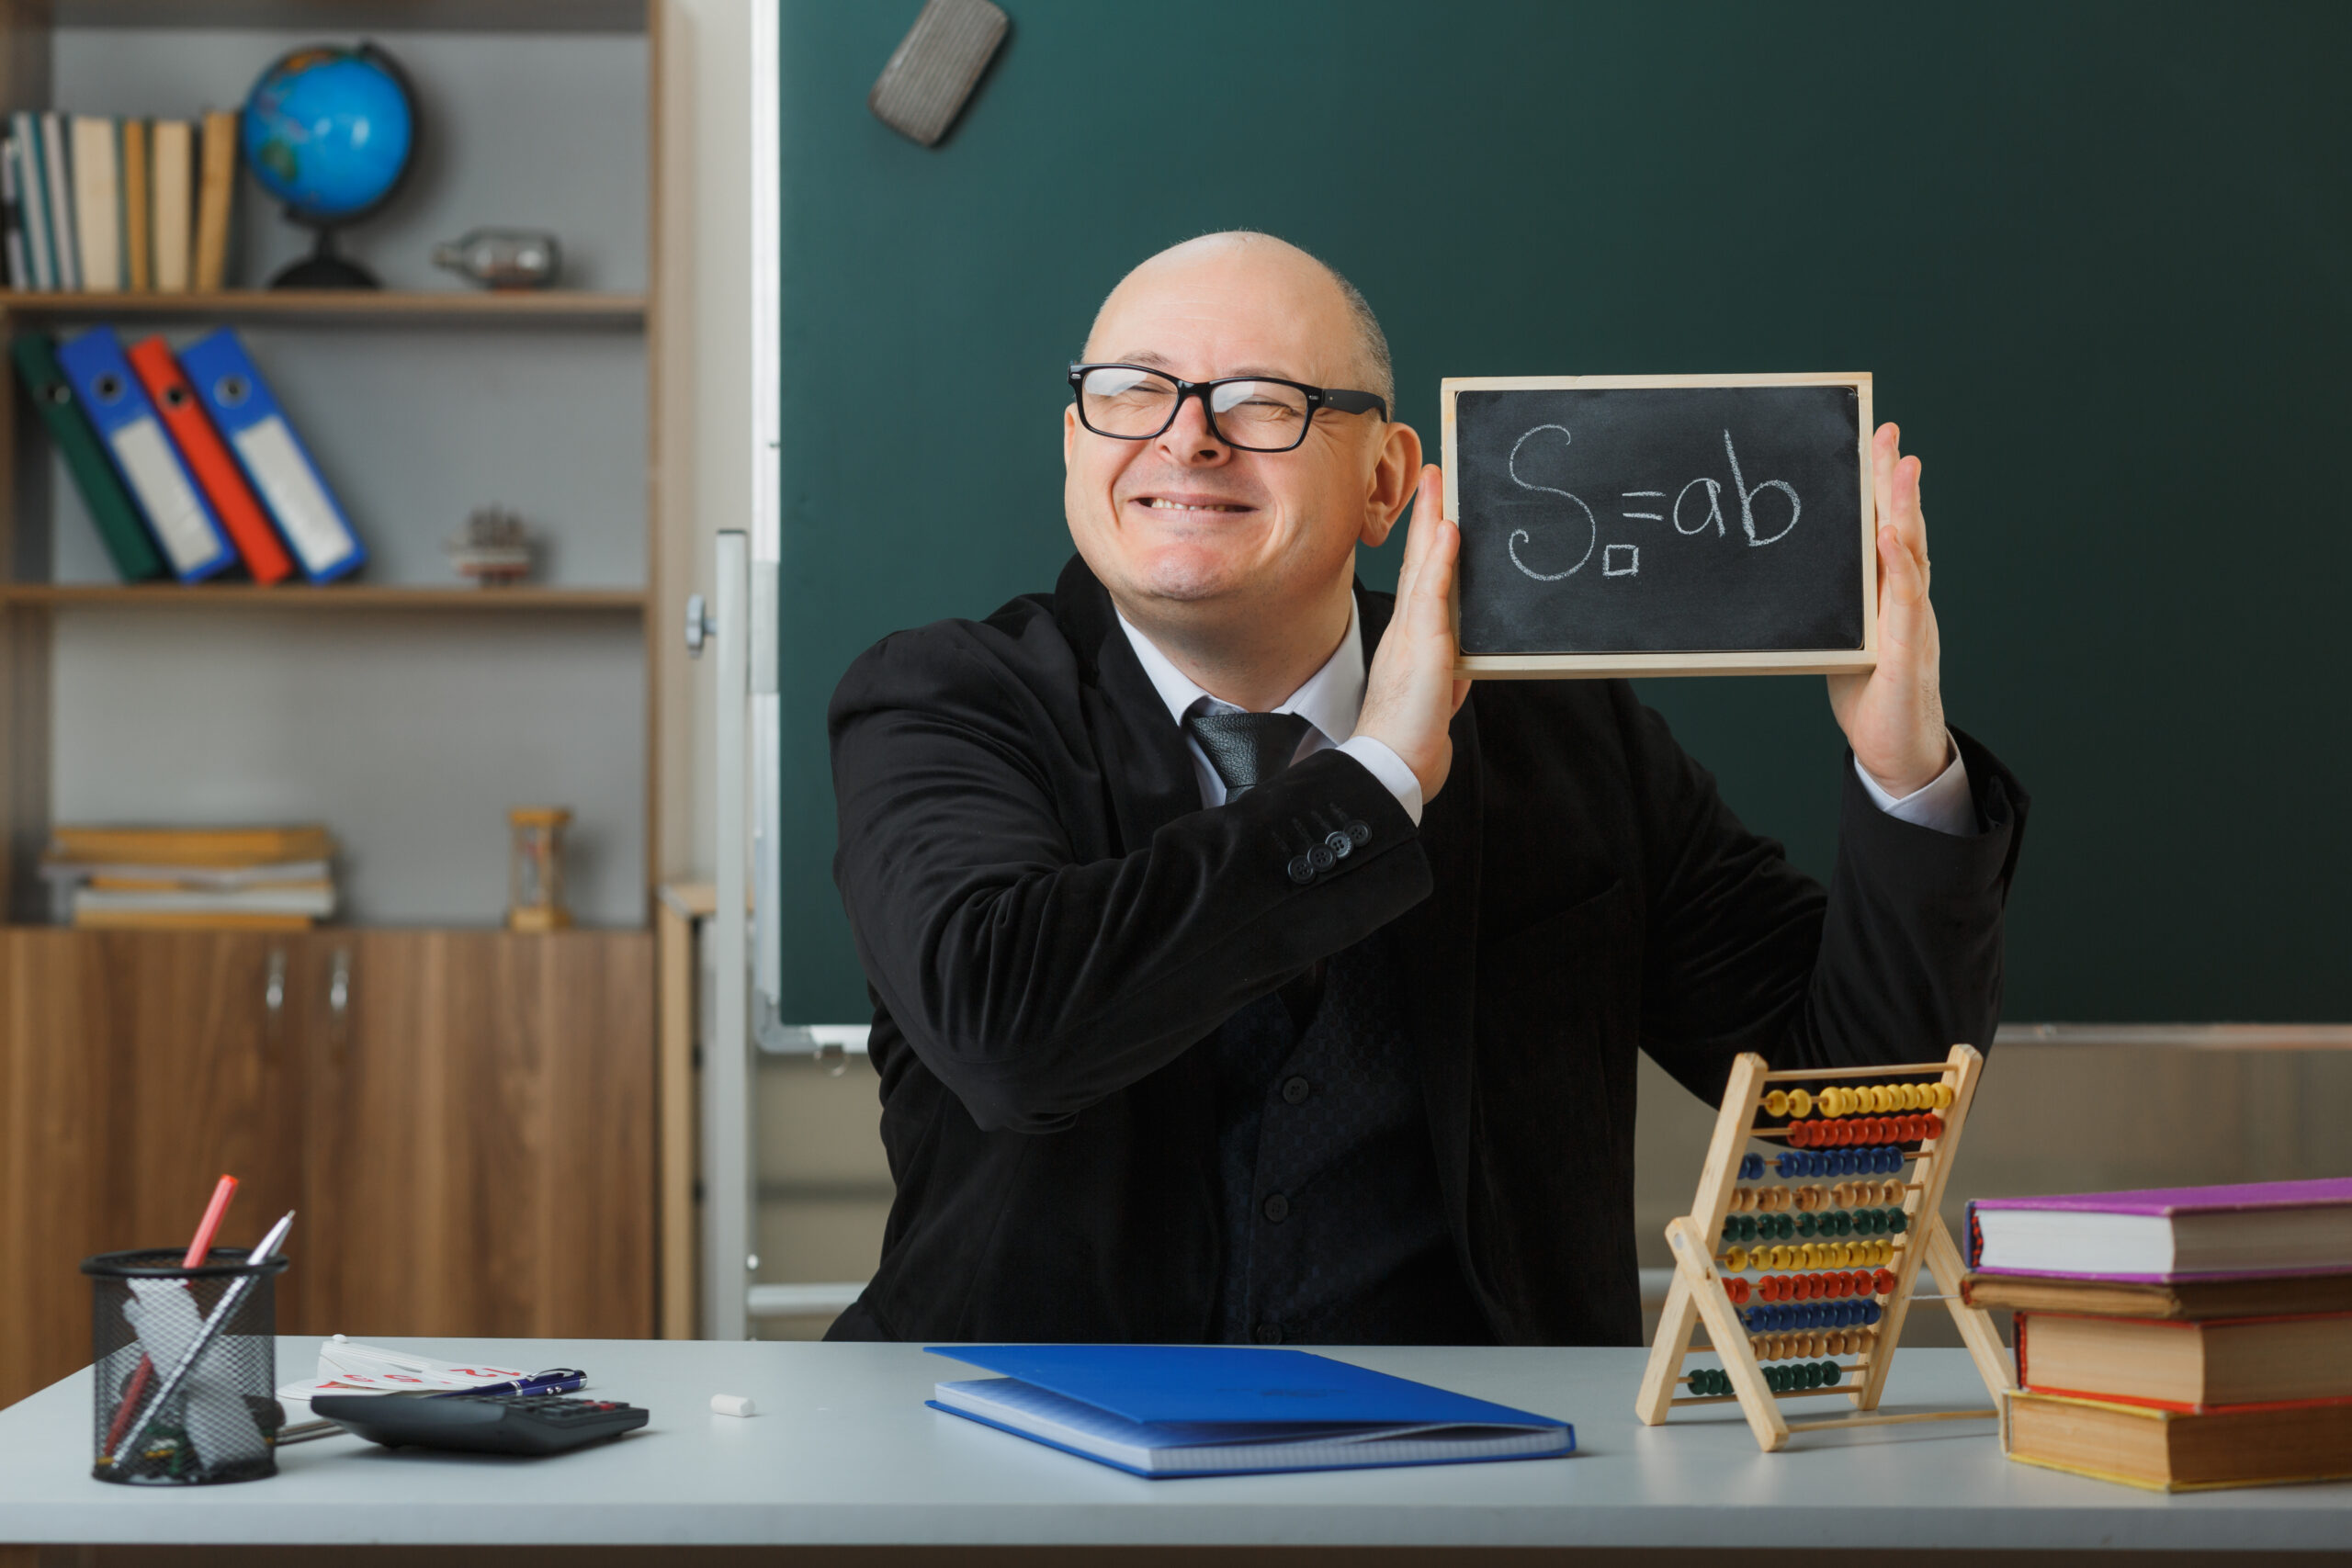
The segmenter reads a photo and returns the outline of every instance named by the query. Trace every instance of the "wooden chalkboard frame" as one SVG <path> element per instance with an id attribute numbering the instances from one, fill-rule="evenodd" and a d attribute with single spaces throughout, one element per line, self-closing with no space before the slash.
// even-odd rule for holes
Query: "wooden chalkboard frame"
<path id="1" fill-rule="evenodd" d="M 1460 524 L 1456 454 L 1456 397 L 1463 391 L 1672 388 L 1730 388 L 1834 385 L 1855 388 L 1859 399 L 1858 464 L 1861 528 L 1860 592 L 1863 633 L 1861 648 L 1735 652 L 1682 651 L 1596 654 L 1457 654 L 1455 675 L 1476 679 L 1603 678 L 1645 675 L 1696 675 L 1839 673 L 1870 671 L 1877 662 L 1875 510 L 1870 444 L 1873 429 L 1871 374 L 1858 372 L 1447 378 L 1441 382 L 1442 435 L 1445 516 Z M 1453 614 L 1458 639 L 1460 611 L 1458 574 L 1453 587 Z"/>

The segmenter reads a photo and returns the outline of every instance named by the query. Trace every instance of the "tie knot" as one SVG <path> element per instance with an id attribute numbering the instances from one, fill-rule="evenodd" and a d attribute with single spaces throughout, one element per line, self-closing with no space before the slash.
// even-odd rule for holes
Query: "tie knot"
<path id="1" fill-rule="evenodd" d="M 1230 799 L 1279 773 L 1289 764 L 1310 727 L 1306 719 L 1295 714 L 1240 712 L 1220 713 L 1196 710 L 1185 716 L 1184 728 L 1193 737 L 1226 786 Z"/>

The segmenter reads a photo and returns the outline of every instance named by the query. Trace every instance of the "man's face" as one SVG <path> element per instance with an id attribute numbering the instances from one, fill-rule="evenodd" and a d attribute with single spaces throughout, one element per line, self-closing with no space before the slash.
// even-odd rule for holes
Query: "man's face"
<path id="1" fill-rule="evenodd" d="M 1316 412 L 1301 446 L 1281 454 L 1236 449 L 1216 436 L 1197 397 L 1185 399 L 1170 428 L 1150 440 L 1120 440 L 1087 431 L 1072 408 L 1065 412 L 1066 515 L 1079 551 L 1124 608 L 1182 615 L 1192 605 L 1213 612 L 1218 603 L 1271 609 L 1311 601 L 1351 575 L 1356 543 L 1379 544 L 1401 502 L 1396 476 L 1382 476 L 1386 425 L 1374 413 Z M 1367 389 L 1351 356 L 1355 340 L 1344 299 L 1317 265 L 1286 245 L 1210 240 L 1176 248 L 1138 267 L 1106 301 L 1084 352 L 1087 362 L 1148 365 L 1189 382 L 1257 374 L 1334 389 Z"/>

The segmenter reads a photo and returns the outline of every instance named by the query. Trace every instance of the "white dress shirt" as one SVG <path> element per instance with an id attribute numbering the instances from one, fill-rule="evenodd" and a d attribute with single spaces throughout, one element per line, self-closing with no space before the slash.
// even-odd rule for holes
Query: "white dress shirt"
<path id="1" fill-rule="evenodd" d="M 1334 747 L 1356 759 L 1386 787 L 1418 826 L 1424 805 L 1418 778 L 1393 749 L 1377 739 L 1354 734 L 1366 687 L 1366 670 L 1361 638 L 1360 612 L 1351 596 L 1351 623 L 1338 649 L 1319 670 L 1272 711 L 1300 716 L 1310 726 L 1292 761 Z M 1931 783 L 1899 799 L 1884 789 L 1856 761 L 1856 773 L 1878 808 L 1899 819 L 1960 837 L 1975 832 L 1973 806 L 1965 770 L 1956 744 L 1948 738 L 1949 766 Z M 1179 727 L 1196 706 L 1213 714 L 1246 711 L 1212 695 L 1187 676 L 1122 614 L 1118 620 L 1146 673 Z M 1184 734 L 1204 808 L 1226 802 L 1227 786 L 1188 729 Z"/>

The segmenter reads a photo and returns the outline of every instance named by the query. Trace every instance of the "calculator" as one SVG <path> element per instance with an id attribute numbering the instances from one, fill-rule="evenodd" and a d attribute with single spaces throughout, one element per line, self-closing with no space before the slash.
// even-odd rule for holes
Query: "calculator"
<path id="1" fill-rule="evenodd" d="M 650 1412 L 631 1404 L 570 1394 L 514 1394 L 420 1397 L 406 1395 L 322 1395 L 310 1401 L 312 1411 L 360 1437 L 387 1447 L 413 1446 L 450 1450 L 534 1456 L 555 1454 L 614 1438 L 647 1425 Z"/>

